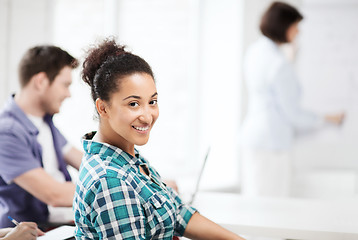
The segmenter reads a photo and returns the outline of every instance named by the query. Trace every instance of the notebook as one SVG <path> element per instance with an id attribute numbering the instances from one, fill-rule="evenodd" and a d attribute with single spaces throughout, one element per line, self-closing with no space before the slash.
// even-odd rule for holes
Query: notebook
<path id="1" fill-rule="evenodd" d="M 44 234 L 46 235 L 36 238 L 39 240 L 62 240 L 72 238 L 74 237 L 74 234 L 75 226 L 70 226 L 64 225 L 49 231 Z"/>

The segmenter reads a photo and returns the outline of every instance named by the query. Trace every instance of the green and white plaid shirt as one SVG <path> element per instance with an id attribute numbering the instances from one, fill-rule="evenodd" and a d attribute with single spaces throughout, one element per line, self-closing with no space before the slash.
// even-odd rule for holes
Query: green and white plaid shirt
<path id="1" fill-rule="evenodd" d="M 85 155 L 80 170 L 74 201 L 74 206 L 76 229 L 75 233 L 76 239 L 163 239 L 172 240 L 173 236 L 182 236 L 189 220 L 196 210 L 182 202 L 179 197 L 170 187 L 166 187 L 161 180 L 160 176 L 137 151 L 134 157 L 118 148 L 110 145 L 93 141 L 89 139 L 84 139 L 83 144 Z M 149 176 L 141 173 L 139 169 L 140 164 L 149 171 Z"/>

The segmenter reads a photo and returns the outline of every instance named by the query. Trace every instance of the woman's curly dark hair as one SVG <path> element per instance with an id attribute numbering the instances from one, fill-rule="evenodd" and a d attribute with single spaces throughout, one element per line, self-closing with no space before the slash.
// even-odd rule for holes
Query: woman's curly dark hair
<path id="1" fill-rule="evenodd" d="M 91 87 L 91 93 L 94 101 L 99 98 L 105 101 L 109 101 L 112 93 L 118 91 L 120 86 L 120 80 L 124 77 L 136 73 L 148 73 L 154 80 L 154 76 L 150 66 L 144 59 L 125 50 L 125 46 L 116 43 L 115 39 L 106 39 L 98 45 L 93 47 L 88 50 L 86 59 L 83 63 L 82 77 L 83 81 Z"/>

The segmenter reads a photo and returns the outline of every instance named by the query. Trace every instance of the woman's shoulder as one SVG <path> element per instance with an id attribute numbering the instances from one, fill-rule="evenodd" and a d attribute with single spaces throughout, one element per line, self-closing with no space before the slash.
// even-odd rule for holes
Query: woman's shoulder
<path id="1" fill-rule="evenodd" d="M 250 61 L 256 64 L 259 62 L 261 62 L 266 65 L 277 64 L 281 63 L 284 61 L 284 57 L 281 52 L 278 46 L 271 40 L 265 37 L 261 37 L 249 46 L 246 52 L 246 61 Z"/>
<path id="2" fill-rule="evenodd" d="M 97 154 L 86 153 L 82 161 L 81 167 L 79 173 L 79 181 L 87 188 L 104 178 L 120 178 L 118 179 L 126 178 L 127 174 L 124 169 L 119 167 L 115 167 L 116 165 L 112 163 L 112 160 L 108 156 Z"/>

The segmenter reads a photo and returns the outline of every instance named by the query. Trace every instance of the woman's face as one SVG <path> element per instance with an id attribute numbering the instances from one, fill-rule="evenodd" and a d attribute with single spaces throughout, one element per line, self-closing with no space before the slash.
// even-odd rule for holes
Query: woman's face
<path id="1" fill-rule="evenodd" d="M 296 38 L 299 32 L 299 28 L 298 27 L 299 21 L 294 23 L 287 29 L 286 35 L 287 41 L 290 43 L 292 43 Z"/>
<path id="2" fill-rule="evenodd" d="M 158 96 L 154 80 L 151 76 L 145 73 L 136 73 L 122 78 L 119 86 L 119 90 L 111 95 L 110 104 L 107 105 L 106 110 L 106 117 L 108 121 L 108 126 L 110 134 L 110 143 L 132 154 L 134 150 L 134 145 L 143 145 L 147 143 L 152 128 L 159 115 L 159 109 L 157 103 L 157 98 Z"/>

